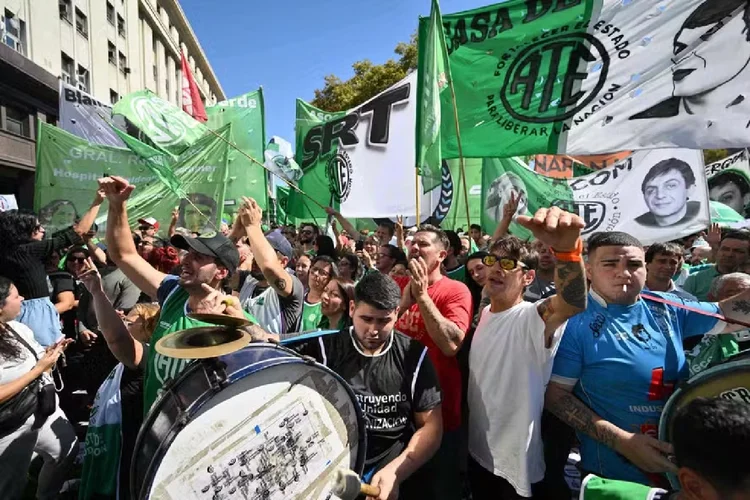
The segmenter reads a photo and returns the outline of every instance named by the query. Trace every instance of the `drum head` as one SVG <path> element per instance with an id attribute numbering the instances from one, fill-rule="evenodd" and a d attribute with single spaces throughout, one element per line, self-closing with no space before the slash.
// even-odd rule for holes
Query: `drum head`
<path id="1" fill-rule="evenodd" d="M 249 367 L 244 373 L 238 373 L 228 387 L 215 394 L 198 409 L 191 409 L 189 421 L 168 443 L 164 443 L 158 457 L 154 457 L 147 481 L 151 486 L 141 490 L 142 498 L 184 500 L 195 498 L 228 499 L 330 499 L 330 485 L 336 470 L 343 467 L 361 472 L 365 452 L 363 419 L 350 388 L 337 376 L 322 366 L 295 358 L 287 358 L 279 364 Z M 179 383 L 172 391 L 178 399 L 182 390 Z M 251 351 L 252 347 L 225 358 Z M 137 450 L 134 461 L 140 458 Z"/>

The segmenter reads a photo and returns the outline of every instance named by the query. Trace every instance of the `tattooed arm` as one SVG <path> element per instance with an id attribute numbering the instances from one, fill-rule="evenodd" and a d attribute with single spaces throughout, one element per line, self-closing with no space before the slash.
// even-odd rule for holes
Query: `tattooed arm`
<path id="1" fill-rule="evenodd" d="M 557 294 L 539 302 L 537 309 L 545 324 L 545 345 L 550 348 L 552 336 L 557 328 L 571 317 L 585 309 L 587 302 L 587 296 L 586 281 L 583 262 L 557 261 L 555 271 L 555 285 Z"/>
<path id="2" fill-rule="evenodd" d="M 583 433 L 616 451 L 642 470 L 653 473 L 666 472 L 676 472 L 676 468 L 667 458 L 665 454 L 672 453 L 671 445 L 644 434 L 635 434 L 624 430 L 599 416 L 572 393 L 573 386 L 566 385 L 550 381 L 546 391 L 545 408 L 577 431 Z"/>
<path id="3" fill-rule="evenodd" d="M 719 302 L 719 306 L 722 312 L 727 318 L 742 321 L 746 323 L 750 323 L 750 290 L 747 290 L 734 296 Z M 742 325 L 728 324 L 722 333 L 728 333 L 748 328 Z"/>

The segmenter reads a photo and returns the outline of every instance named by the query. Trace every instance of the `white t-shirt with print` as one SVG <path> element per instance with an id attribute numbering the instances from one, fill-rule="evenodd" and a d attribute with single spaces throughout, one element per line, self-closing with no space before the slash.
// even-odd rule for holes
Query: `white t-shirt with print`
<path id="1" fill-rule="evenodd" d="M 553 359 L 563 331 L 562 327 L 555 332 L 551 348 L 545 348 L 544 339 L 545 325 L 537 310 L 537 303 L 522 302 L 510 309 L 499 313 L 490 313 L 489 306 L 484 310 L 472 340 L 469 365 L 470 371 L 468 386 L 469 426 L 469 452 L 474 460 L 488 471 L 508 481 L 520 496 L 531 497 L 531 484 L 542 480 L 545 472 L 544 456 L 540 428 L 545 392 L 551 373 Z"/>

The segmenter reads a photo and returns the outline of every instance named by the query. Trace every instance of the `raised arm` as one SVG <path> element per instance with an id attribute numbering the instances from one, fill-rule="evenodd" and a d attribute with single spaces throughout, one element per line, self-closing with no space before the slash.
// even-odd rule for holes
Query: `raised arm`
<path id="1" fill-rule="evenodd" d="M 156 270 L 144 259 L 138 254 L 128 222 L 126 203 L 135 186 L 131 185 L 123 178 L 114 176 L 99 179 L 100 188 L 109 200 L 109 207 L 106 238 L 110 256 L 115 263 L 130 280 L 142 291 L 154 299 L 158 288 L 166 275 Z"/>
<path id="2" fill-rule="evenodd" d="M 175 207 L 171 214 L 170 224 L 168 228 L 168 238 L 170 238 L 176 234 L 177 223 L 179 216 L 179 207 Z"/>
<path id="3" fill-rule="evenodd" d="M 517 222 L 533 233 L 534 237 L 551 248 L 556 255 L 555 282 L 557 294 L 538 303 L 537 308 L 545 323 L 545 346 L 550 347 L 554 331 L 571 317 L 586 308 L 587 298 L 586 280 L 582 254 L 581 232 L 585 225 L 584 221 L 578 216 L 562 210 L 556 206 L 551 208 L 540 208 L 533 217 L 518 216 Z"/>
<path id="4" fill-rule="evenodd" d="M 243 197 L 243 203 L 238 216 L 246 232 L 254 259 L 270 286 L 283 297 L 287 297 L 293 293 L 293 279 L 280 262 L 276 252 L 269 243 L 264 234 L 261 227 L 262 219 L 262 210 L 252 198 Z"/>
<path id="5" fill-rule="evenodd" d="M 394 226 L 394 230 L 396 237 L 397 243 L 397 247 L 402 250 L 406 251 L 405 248 L 405 241 L 403 221 L 403 216 L 398 216 Z"/>
<path id="6" fill-rule="evenodd" d="M 326 207 L 326 213 L 334 217 L 341 225 L 342 229 L 346 230 L 349 235 L 355 240 L 361 240 L 361 235 L 351 223 L 343 216 L 337 211 L 331 207 Z"/>
<path id="7" fill-rule="evenodd" d="M 89 232 L 95 221 L 102 203 L 105 198 L 105 194 L 100 187 L 96 192 L 94 200 L 88 210 L 83 215 L 78 223 L 74 226 L 74 230 L 82 237 Z"/>
<path id="8" fill-rule="evenodd" d="M 127 367 L 132 369 L 137 368 L 142 359 L 144 351 L 143 345 L 132 337 L 124 323 L 103 290 L 100 276 L 92 261 L 88 258 L 87 269 L 81 274 L 80 278 L 92 296 L 93 304 L 100 331 L 103 335 L 110 350 L 117 360 Z"/>

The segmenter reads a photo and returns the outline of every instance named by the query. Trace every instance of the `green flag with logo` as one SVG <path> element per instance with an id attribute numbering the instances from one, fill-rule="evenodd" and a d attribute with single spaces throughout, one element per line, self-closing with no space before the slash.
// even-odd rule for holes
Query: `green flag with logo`
<path id="1" fill-rule="evenodd" d="M 197 232 L 214 227 L 218 222 L 223 204 L 227 173 L 226 166 L 227 144 L 218 138 L 209 135 L 197 141 L 169 164 L 186 197 L 181 199 L 155 175 L 145 159 L 128 149 L 93 144 L 51 125 L 40 122 L 37 143 L 37 164 L 34 202 L 41 222 L 50 232 L 68 227 L 89 208 L 98 185 L 96 180 L 107 175 L 119 175 L 137 186 L 128 203 L 129 222 L 134 226 L 139 218 L 154 217 L 162 223 L 161 236 L 165 237 L 172 210 L 178 205 L 180 209 L 178 225 Z M 106 224 L 106 200 L 97 223 Z M 229 125 L 217 133 L 227 138 L 230 130 Z M 201 215 L 199 211 L 207 216 L 208 220 Z"/>
<path id="2" fill-rule="evenodd" d="M 224 212 L 233 216 L 239 207 L 242 195 L 254 198 L 263 209 L 267 209 L 267 176 L 264 168 L 246 157 L 244 153 L 257 160 L 260 164 L 264 164 L 264 150 L 266 144 L 264 118 L 264 97 L 262 88 L 205 108 L 208 118 L 207 127 L 212 130 L 217 130 L 228 124 L 232 124 L 230 140 L 240 151 L 230 147 L 228 154 L 228 180 Z"/>
<path id="3" fill-rule="evenodd" d="M 142 90 L 125 95 L 113 108 L 113 114 L 126 117 L 127 132 L 137 138 L 150 141 L 156 148 L 175 156 L 179 155 L 203 136 L 207 131 L 206 126 L 196 120 L 176 106 L 162 99 L 149 90 Z"/>
<path id="4" fill-rule="evenodd" d="M 440 185 L 442 179 L 441 172 L 441 101 L 444 93 L 446 100 L 450 100 L 450 67 L 448 63 L 446 47 L 439 4 L 438 0 L 433 0 L 429 22 L 419 25 L 425 28 L 420 31 L 419 39 L 425 41 L 421 45 L 419 53 L 419 67 L 417 121 L 417 167 L 420 172 L 425 193 Z M 455 130 L 446 123 L 444 132 L 455 136 Z M 448 123 L 455 123 L 452 119 Z"/>

